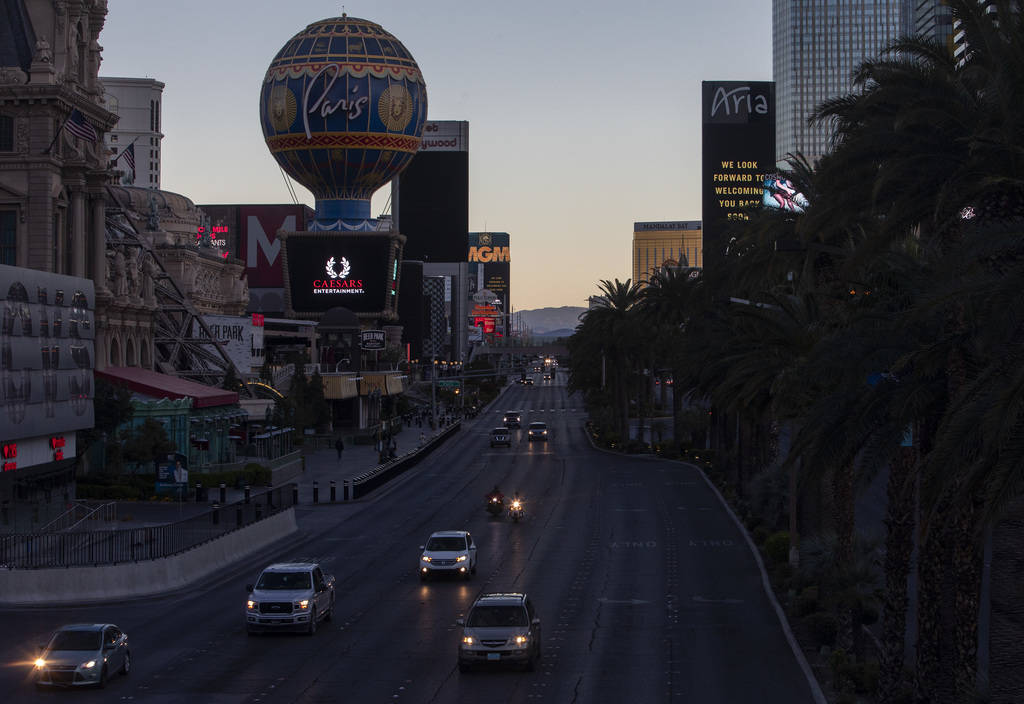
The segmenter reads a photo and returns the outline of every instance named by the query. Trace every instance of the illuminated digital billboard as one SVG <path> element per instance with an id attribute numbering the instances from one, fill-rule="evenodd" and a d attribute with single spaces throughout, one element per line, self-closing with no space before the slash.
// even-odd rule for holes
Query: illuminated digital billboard
<path id="1" fill-rule="evenodd" d="M 703 251 L 705 267 L 715 267 L 724 255 L 730 239 L 729 223 L 748 219 L 750 207 L 763 205 L 765 176 L 775 171 L 775 103 L 774 82 L 706 81 L 702 83 L 702 201 Z"/>
<path id="2" fill-rule="evenodd" d="M 398 266 L 403 238 L 391 232 L 342 234 L 333 233 L 282 233 L 285 270 L 286 308 L 296 314 L 317 314 L 339 306 L 355 312 L 388 316 L 396 310 L 398 286 Z"/>

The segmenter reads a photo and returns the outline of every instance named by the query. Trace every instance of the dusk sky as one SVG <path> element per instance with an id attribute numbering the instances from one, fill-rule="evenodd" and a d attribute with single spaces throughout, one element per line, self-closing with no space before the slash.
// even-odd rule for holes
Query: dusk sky
<path id="1" fill-rule="evenodd" d="M 427 84 L 429 120 L 467 120 L 470 132 L 470 231 L 510 232 L 512 309 L 584 305 L 601 280 L 631 277 L 632 225 L 637 220 L 700 220 L 700 84 L 702 80 L 771 80 L 771 0 L 634 0 L 630 3 L 595 0 L 584 3 L 520 0 L 516 3 L 401 0 L 344 3 L 346 14 L 374 21 L 401 40 L 419 64 Z M 201 203 L 291 203 L 281 172 L 264 143 L 258 113 L 261 80 L 274 55 L 297 32 L 314 21 L 342 14 L 342 3 L 312 0 L 271 3 L 230 0 L 180 0 L 172 5 L 152 0 L 110 0 L 106 24 L 99 38 L 104 48 L 100 76 L 150 77 L 165 83 L 163 107 L 162 187 Z M 386 186 L 373 197 L 373 215 L 381 214 L 389 198 Z M 313 195 L 295 183 L 300 200 L 313 206 Z"/>

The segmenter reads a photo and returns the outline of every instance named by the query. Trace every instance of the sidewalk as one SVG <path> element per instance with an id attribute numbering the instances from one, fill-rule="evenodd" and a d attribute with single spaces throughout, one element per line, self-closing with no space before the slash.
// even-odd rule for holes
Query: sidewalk
<path id="1" fill-rule="evenodd" d="M 330 503 L 330 482 L 335 481 L 337 502 L 343 501 L 343 480 L 359 476 L 379 466 L 379 454 L 373 444 L 357 445 L 351 442 L 346 444 L 339 461 L 336 449 L 317 449 L 302 454 L 304 467 L 302 473 L 284 484 L 297 483 L 299 491 L 299 505 L 312 504 L 314 481 L 317 485 L 320 503 Z M 122 501 L 117 504 L 117 521 L 88 527 L 92 530 L 102 530 L 156 526 L 183 520 L 208 511 L 215 503 L 220 504 L 220 486 L 205 486 L 207 501 L 195 502 L 195 482 L 202 482 L 202 474 L 194 471 L 190 476 L 190 497 L 185 501 L 147 502 Z M 431 431 L 427 423 L 421 428 L 414 424 L 393 435 L 396 442 L 396 458 L 418 449 L 421 431 L 427 443 L 441 432 Z M 225 503 L 230 504 L 244 499 L 244 490 L 230 486 L 225 488 Z M 266 487 L 251 487 L 252 496 L 263 492 Z"/>

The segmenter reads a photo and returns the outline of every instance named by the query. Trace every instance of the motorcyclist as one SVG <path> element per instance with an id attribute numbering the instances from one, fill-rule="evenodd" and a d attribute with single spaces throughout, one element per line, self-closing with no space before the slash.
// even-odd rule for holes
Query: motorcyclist
<path id="1" fill-rule="evenodd" d="M 496 497 L 499 503 L 503 503 L 504 496 L 501 491 L 497 484 L 495 485 L 491 492 L 486 495 L 486 501 L 489 502 Z"/>

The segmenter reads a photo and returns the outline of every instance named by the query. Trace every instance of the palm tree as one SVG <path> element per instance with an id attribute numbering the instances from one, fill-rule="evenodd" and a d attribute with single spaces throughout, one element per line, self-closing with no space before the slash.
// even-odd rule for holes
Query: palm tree
<path id="1" fill-rule="evenodd" d="M 963 211 L 971 206 L 999 219 L 1021 199 L 1021 119 L 1018 107 L 1024 94 L 1020 77 L 1024 71 L 1024 24 L 1007 2 L 997 2 L 999 23 L 970 0 L 953 0 L 955 15 L 962 20 L 971 54 L 966 67 L 959 69 L 945 46 L 908 38 L 893 45 L 892 56 L 864 63 L 855 77 L 856 93 L 821 106 L 817 117 L 837 124 L 835 153 L 821 162 L 835 198 L 804 221 L 808 228 L 829 220 L 831 212 L 856 208 L 871 213 L 876 222 L 858 248 L 858 256 L 869 261 L 892 242 L 914 235 L 924 258 L 933 262 L 946 259 L 964 241 Z M 923 461 L 922 488 L 925 516 L 942 516 L 941 521 L 924 522 L 919 581 L 922 586 L 919 624 L 918 673 L 919 697 L 926 701 L 967 696 L 975 687 L 980 552 L 977 537 L 979 497 L 953 455 L 937 454 L 927 433 L 918 442 Z M 945 307 L 937 341 L 911 355 L 915 370 L 940 369 L 946 380 L 946 404 L 939 418 L 956 409 L 970 382 L 971 370 L 979 361 L 962 301 Z M 939 605 L 945 576 L 953 580 L 953 659 L 941 659 L 942 626 Z M 924 429 L 943 427 L 942 421 L 921 423 Z M 953 278 L 960 279 L 963 272 L 958 261 Z M 921 306 L 920 312 L 927 316 L 935 310 Z"/>
<path id="2" fill-rule="evenodd" d="M 633 370 L 632 361 L 639 344 L 636 306 L 640 299 L 640 285 L 628 279 L 624 282 L 615 278 L 614 282 L 606 280 L 600 282 L 601 297 L 598 306 L 582 314 L 582 327 L 587 328 L 598 341 L 602 352 L 602 369 L 608 372 L 612 396 L 616 429 L 621 440 L 629 440 L 629 381 Z"/>

